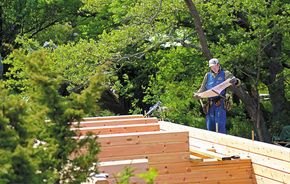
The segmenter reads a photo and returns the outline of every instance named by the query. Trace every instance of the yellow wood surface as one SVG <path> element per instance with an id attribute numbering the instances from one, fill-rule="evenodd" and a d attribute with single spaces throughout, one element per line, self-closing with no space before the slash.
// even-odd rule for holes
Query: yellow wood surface
<path id="1" fill-rule="evenodd" d="M 287 184 L 289 183 L 284 183 L 280 182 L 267 178 L 257 175 L 254 176 L 255 184 Z"/>
<path id="2" fill-rule="evenodd" d="M 272 180 L 288 184 L 288 183 L 290 184 L 290 173 L 285 172 L 277 170 L 271 168 L 256 164 L 253 164 L 253 170 L 255 174 L 255 175 L 262 176 L 266 178 L 272 179 Z"/>
<path id="3" fill-rule="evenodd" d="M 190 157 L 190 161 L 193 162 L 202 162 L 203 160 L 203 158 L 196 156 L 191 154 Z"/>
<path id="4" fill-rule="evenodd" d="M 201 155 L 203 155 L 207 157 L 214 158 L 218 160 L 231 160 L 231 158 L 232 157 L 221 154 L 210 151 L 203 149 L 198 148 L 193 146 L 190 146 L 190 152 L 197 153 Z"/>

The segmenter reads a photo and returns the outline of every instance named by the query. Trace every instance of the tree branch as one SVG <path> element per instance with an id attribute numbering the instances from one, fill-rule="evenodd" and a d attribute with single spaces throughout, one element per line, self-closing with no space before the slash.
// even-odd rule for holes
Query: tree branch
<path id="1" fill-rule="evenodd" d="M 33 32 L 29 37 L 30 38 L 31 38 L 36 34 L 41 31 L 53 25 L 58 21 L 56 20 L 47 25 Z"/>

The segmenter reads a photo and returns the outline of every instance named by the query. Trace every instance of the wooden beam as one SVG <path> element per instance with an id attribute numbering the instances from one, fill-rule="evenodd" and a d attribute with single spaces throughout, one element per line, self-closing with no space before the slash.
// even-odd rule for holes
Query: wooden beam
<path id="1" fill-rule="evenodd" d="M 145 153 L 142 155 L 134 155 L 122 156 L 108 157 L 100 158 L 98 159 L 102 162 L 107 161 L 116 161 L 121 160 L 144 159 L 148 159 L 150 167 L 160 164 L 167 163 L 188 163 L 189 157 L 189 152 L 176 152 L 172 153 L 161 153 L 155 154 Z"/>
<path id="2" fill-rule="evenodd" d="M 91 127 L 108 126 L 124 125 L 135 124 L 143 124 L 154 123 L 158 123 L 158 119 L 154 117 L 155 118 L 142 118 L 130 119 L 126 119 L 108 120 L 90 121 L 83 121 L 79 123 L 77 122 L 72 123 L 72 127 L 77 127 L 78 125 L 82 128 L 87 127 Z"/>
<path id="3" fill-rule="evenodd" d="M 206 149 L 201 149 L 196 147 L 190 146 L 190 152 L 192 152 L 200 154 L 208 157 L 217 159 L 218 160 L 231 160 L 231 157 L 229 156 L 224 155 L 210 151 L 204 150 Z"/>
<path id="4" fill-rule="evenodd" d="M 139 118 L 143 118 L 145 117 L 141 114 L 137 114 L 139 115 L 128 115 L 112 116 L 97 117 L 93 117 L 83 118 L 83 121 L 97 121 L 110 120 L 125 119 L 129 119 L 133 118 L 131 119 Z"/>
<path id="5" fill-rule="evenodd" d="M 87 132 L 92 132 L 96 134 L 102 135 L 109 134 L 130 133 L 135 132 L 143 132 L 160 131 L 160 128 L 158 123 L 154 123 L 150 124 L 142 124 L 124 125 L 109 126 L 95 127 L 76 128 L 71 128 L 72 131 L 76 131 L 78 135 L 86 135 Z"/>
<path id="6" fill-rule="evenodd" d="M 203 160 L 203 158 L 197 156 L 191 155 L 190 156 L 190 161 L 193 162 L 202 162 Z"/>
<path id="7" fill-rule="evenodd" d="M 284 183 L 290 183 L 290 170 L 288 173 L 286 172 L 281 171 L 270 168 L 260 165 L 256 164 L 252 164 L 253 168 L 253 170 L 256 176 L 257 175 L 262 176 L 273 180 L 276 181 Z"/>
<path id="8" fill-rule="evenodd" d="M 201 183 L 205 182 L 214 183 L 222 183 L 225 181 L 229 183 L 234 184 L 238 183 L 239 180 L 245 181 L 245 179 L 249 183 L 253 183 L 252 178 L 252 170 L 250 169 L 235 169 L 233 170 L 221 170 L 223 171 L 217 170 L 209 170 L 205 172 L 194 172 L 194 170 L 191 171 L 193 172 L 170 174 L 158 175 L 154 181 L 154 182 L 158 183 L 162 183 L 166 182 L 167 184 L 182 183 Z"/>
<path id="9" fill-rule="evenodd" d="M 157 143 L 147 144 L 127 145 L 120 146 L 106 147 L 102 147 L 102 150 L 98 155 L 99 158 L 108 157 L 123 156 L 134 155 L 155 154 L 168 153 L 183 152 L 188 151 L 188 143 L 184 142 L 171 142 L 165 143 L 167 142 L 163 143 Z"/>
<path id="10" fill-rule="evenodd" d="M 115 177 L 113 176 L 124 171 L 124 167 L 127 166 L 131 168 L 131 169 L 135 169 L 133 173 L 131 174 L 134 174 L 147 173 L 149 169 L 148 163 L 148 159 L 135 159 L 131 160 L 125 160 L 115 161 L 99 162 L 97 168 L 98 166 L 98 171 L 101 173 L 108 173 L 109 175 L 108 179 L 113 178 Z"/>
<path id="11" fill-rule="evenodd" d="M 102 147 L 102 148 L 107 147 L 117 146 L 128 145 L 134 145 L 147 144 L 160 143 L 181 142 L 187 143 L 188 145 L 188 132 L 184 131 L 183 132 L 179 131 L 164 132 L 162 131 L 157 131 L 155 132 L 141 132 L 133 133 L 115 134 L 103 135 L 99 135 L 99 140 L 97 140 L 101 143 Z"/>
<path id="12" fill-rule="evenodd" d="M 231 162 L 217 161 L 208 164 L 198 165 L 198 166 L 194 163 L 189 162 L 185 163 L 180 163 L 176 162 L 172 163 L 168 163 L 156 164 L 154 167 L 158 170 L 160 175 L 164 174 L 181 173 L 187 173 L 191 172 L 195 173 L 200 172 L 200 173 L 204 172 L 213 171 L 218 171 L 222 172 L 232 170 L 239 170 L 237 169 L 246 170 L 252 170 L 251 163 L 249 160 L 246 162 L 235 162 L 229 163 Z"/>
<path id="13" fill-rule="evenodd" d="M 255 184 L 289 184 L 287 183 L 283 183 L 267 178 L 266 178 L 262 176 L 256 175 L 254 176 L 255 182 Z"/>

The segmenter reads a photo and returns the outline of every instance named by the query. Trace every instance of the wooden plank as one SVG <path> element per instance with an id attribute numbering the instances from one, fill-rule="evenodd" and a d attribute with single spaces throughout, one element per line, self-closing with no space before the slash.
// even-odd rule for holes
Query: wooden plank
<path id="1" fill-rule="evenodd" d="M 215 181 L 216 182 L 211 181 L 207 182 L 207 181 L 200 182 L 200 184 L 211 184 L 215 183 L 220 184 L 234 184 L 232 183 L 237 184 L 254 184 L 254 183 L 253 179 L 238 179 L 234 180 L 231 180 L 227 181 L 229 180 Z"/>
<path id="2" fill-rule="evenodd" d="M 100 135 L 98 140 L 101 144 L 102 148 L 116 146 L 127 145 L 146 144 L 172 142 L 187 142 L 188 144 L 188 132 L 185 132 L 174 131 L 170 132 L 144 132 L 130 133 L 118 134 Z"/>
<path id="3" fill-rule="evenodd" d="M 134 155 L 123 156 L 107 157 L 103 158 L 99 158 L 100 161 L 113 161 L 122 160 L 137 159 L 141 159 L 143 158 L 148 159 L 150 167 L 151 167 L 157 164 L 168 163 L 177 163 L 175 162 L 182 163 L 187 163 L 189 159 L 189 152 L 176 152 L 174 153 L 168 153 L 152 154 Z"/>
<path id="4" fill-rule="evenodd" d="M 190 162 L 202 162 L 203 160 L 203 158 L 197 156 L 191 155 L 190 156 Z"/>
<path id="5" fill-rule="evenodd" d="M 234 165 L 242 163 L 251 164 L 251 159 L 236 159 L 234 160 L 227 160 L 221 161 L 205 162 L 195 162 L 191 163 L 192 167 L 208 166 L 211 165 L 230 165 L 234 164 Z"/>
<path id="6" fill-rule="evenodd" d="M 71 128 L 72 131 L 76 131 L 78 135 L 86 135 L 86 133 L 90 131 L 96 134 L 102 135 L 109 134 L 127 133 L 138 132 L 142 132 L 159 131 L 160 129 L 159 124 L 157 123 L 154 123 L 150 124 L 141 124 L 125 125 L 107 126 L 99 127 L 95 127 L 77 128 Z"/>
<path id="7" fill-rule="evenodd" d="M 254 175 L 255 183 L 258 184 L 286 184 L 288 183 L 284 183 L 280 182 L 267 178 L 257 175 Z"/>
<path id="8" fill-rule="evenodd" d="M 83 121 L 79 123 L 78 122 L 74 122 L 72 123 L 72 127 L 75 127 L 80 126 L 80 128 L 85 127 L 92 127 L 109 126 L 123 125 L 138 124 L 143 124 L 154 123 L 158 123 L 158 119 L 156 118 L 137 118 L 135 119 L 125 119 L 109 120 L 91 121 Z"/>
<path id="9" fill-rule="evenodd" d="M 252 170 L 251 164 L 250 162 L 244 163 L 240 163 L 236 162 L 235 164 L 218 164 L 219 162 L 218 160 L 217 164 L 207 165 L 196 167 L 197 166 L 192 166 L 192 163 L 189 162 L 185 163 L 177 163 L 179 162 L 173 163 L 168 163 L 158 164 L 154 166 L 159 172 L 160 175 L 165 174 L 187 173 L 191 173 L 190 172 L 194 173 L 198 172 L 203 173 L 203 172 L 220 171 L 240 170 L 248 170 L 246 171 Z"/>
<path id="10" fill-rule="evenodd" d="M 190 154 L 196 157 L 199 157 L 203 159 L 212 159 L 212 157 L 206 156 L 202 154 L 200 154 L 190 151 Z M 217 159 L 216 160 L 217 162 Z"/>
<path id="11" fill-rule="evenodd" d="M 220 183 L 223 181 L 231 181 L 232 183 L 236 183 L 235 181 L 239 180 L 243 180 L 252 181 L 252 171 L 247 169 L 243 170 L 238 169 L 236 170 L 229 170 L 217 171 L 199 172 L 179 173 L 175 174 L 171 174 L 159 175 L 154 181 L 157 183 L 163 183 L 165 182 L 169 184 L 178 183 L 198 183 L 207 182 L 216 183 Z"/>
<path id="12" fill-rule="evenodd" d="M 110 157 L 122 156 L 135 155 L 152 154 L 176 152 L 182 152 L 189 151 L 189 146 L 187 142 L 171 142 L 167 143 L 161 143 L 147 144 L 127 145 L 122 146 L 106 147 L 102 147 L 101 150 L 102 150 L 98 155 L 99 158 Z"/>
<path id="13" fill-rule="evenodd" d="M 284 183 L 290 183 L 290 173 L 284 172 L 267 167 L 260 165 L 254 163 L 253 165 L 252 163 L 253 169 L 253 170 L 256 176 L 257 175 L 262 176 L 270 179 L 276 181 Z"/>
<path id="14" fill-rule="evenodd" d="M 103 162 L 99 162 L 97 168 L 98 166 L 98 171 L 101 173 L 108 173 L 109 175 L 108 179 L 109 178 L 111 178 L 120 173 L 124 171 L 124 167 L 127 166 L 132 169 L 135 169 L 133 173 L 131 174 L 134 174 L 147 173 L 149 169 L 148 162 L 148 160 L 146 159 L 136 159 L 132 160 L 127 160 L 113 161 Z"/>
<path id="15" fill-rule="evenodd" d="M 190 146 L 190 152 L 194 152 L 208 157 L 217 159 L 218 160 L 231 160 L 231 157 L 229 156 L 224 155 L 210 151 L 209 151 L 202 149 L 192 146 Z"/>
<path id="16" fill-rule="evenodd" d="M 97 117 L 93 117 L 83 118 L 83 121 L 95 121 L 110 120 L 125 119 L 129 119 L 133 118 L 131 119 L 139 118 L 143 118 L 145 117 L 141 114 L 137 114 L 139 115 L 127 115 L 111 116 L 107 116 Z"/>

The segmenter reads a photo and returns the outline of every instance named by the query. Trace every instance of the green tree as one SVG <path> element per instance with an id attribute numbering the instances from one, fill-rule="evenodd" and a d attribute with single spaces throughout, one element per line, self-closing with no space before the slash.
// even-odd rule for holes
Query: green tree
<path id="1" fill-rule="evenodd" d="M 5 155 L 0 159 L 1 171 L 1 182 L 10 183 L 58 183 L 62 182 L 69 183 L 78 183 L 85 180 L 91 172 L 98 172 L 89 170 L 98 160 L 97 155 L 100 151 L 100 146 L 97 140 L 97 135 L 89 134 L 82 138 L 77 136 L 76 132 L 70 130 L 72 122 L 79 121 L 87 114 L 96 110 L 96 103 L 105 87 L 103 84 L 105 77 L 101 66 L 98 73 L 89 79 L 89 85 L 79 94 L 72 93 L 69 97 L 63 97 L 59 95 L 57 90 L 62 82 L 62 78 L 59 70 L 55 70 L 50 66 L 54 65 L 54 61 L 46 50 L 42 50 L 30 52 L 23 50 L 15 50 L 11 56 L 16 63 L 22 63 L 23 72 L 26 76 L 25 85 L 31 86 L 25 89 L 22 97 L 15 95 L 5 88 L 1 81 L 1 104 L 0 119 L 1 127 L 0 131 L 1 135 L 1 155 Z M 35 140 L 39 140 L 46 143 L 35 146 Z M 82 149 L 86 149 L 87 153 L 82 153 Z M 48 119 L 51 121 L 44 121 Z"/>

